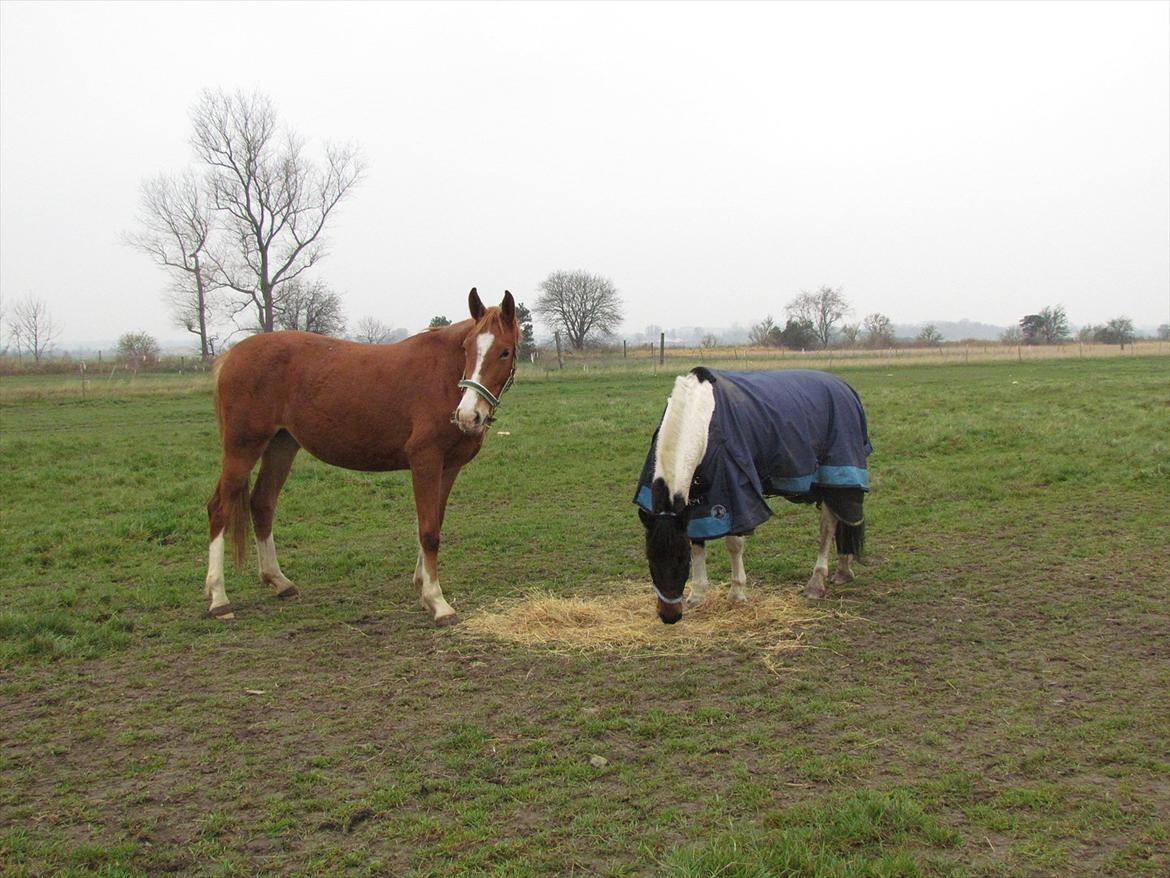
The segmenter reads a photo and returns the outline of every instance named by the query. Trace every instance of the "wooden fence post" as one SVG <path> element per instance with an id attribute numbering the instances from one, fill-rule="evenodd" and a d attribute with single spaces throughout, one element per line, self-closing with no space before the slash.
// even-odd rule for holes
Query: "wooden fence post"
<path id="1" fill-rule="evenodd" d="M 659 365 L 664 365 L 664 340 L 665 336 L 663 331 L 660 334 L 660 348 Z"/>
<path id="2" fill-rule="evenodd" d="M 556 345 L 558 364 L 559 369 L 563 370 L 563 359 L 561 343 L 558 330 L 558 332 L 554 332 L 554 337 Z"/>

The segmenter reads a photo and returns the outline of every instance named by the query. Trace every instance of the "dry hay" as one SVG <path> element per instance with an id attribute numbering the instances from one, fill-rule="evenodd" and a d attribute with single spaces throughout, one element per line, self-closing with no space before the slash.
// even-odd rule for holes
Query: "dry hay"
<path id="1" fill-rule="evenodd" d="M 777 594 L 771 590 L 750 591 L 747 604 L 732 604 L 727 598 L 727 587 L 713 584 L 703 605 L 686 611 L 678 624 L 666 626 L 656 617 L 654 596 L 647 582 L 617 582 L 594 594 L 565 596 L 539 591 L 517 599 L 503 600 L 468 617 L 461 627 L 464 633 L 556 653 L 593 653 L 597 652 L 687 654 L 738 646 L 768 654 L 802 647 L 803 627 L 823 620 L 853 618 L 839 611 L 814 606 L 795 593 Z"/>

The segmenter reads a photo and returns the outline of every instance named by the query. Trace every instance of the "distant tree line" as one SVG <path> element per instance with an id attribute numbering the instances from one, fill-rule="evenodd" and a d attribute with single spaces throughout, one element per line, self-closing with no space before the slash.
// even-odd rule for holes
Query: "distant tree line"
<path id="1" fill-rule="evenodd" d="M 785 306 L 786 322 L 781 327 L 770 314 L 750 328 L 748 340 L 752 346 L 783 348 L 793 350 L 823 349 L 835 345 L 848 348 L 863 346 L 876 349 L 890 347 L 898 343 L 890 317 L 880 312 L 869 313 L 858 323 L 844 322 L 853 309 L 840 287 L 823 286 L 814 292 L 803 291 Z M 1017 325 L 1002 333 L 1001 342 L 1012 345 L 1032 345 L 1061 344 L 1071 339 L 1067 315 L 1062 305 L 1044 307 L 1037 312 L 1023 316 Z M 1137 339 L 1132 320 L 1126 317 L 1117 317 L 1100 326 L 1085 326 L 1078 334 L 1079 340 L 1124 345 Z M 932 323 L 924 326 L 913 339 L 906 339 L 909 343 L 924 346 L 937 346 L 943 343 L 943 333 Z M 1170 340 L 1170 325 L 1165 324 L 1157 330 L 1157 338 Z"/>

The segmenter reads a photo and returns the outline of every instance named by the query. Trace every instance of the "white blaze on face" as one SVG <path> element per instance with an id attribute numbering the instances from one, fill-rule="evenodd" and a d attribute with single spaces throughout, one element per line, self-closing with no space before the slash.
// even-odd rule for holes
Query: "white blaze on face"
<path id="1" fill-rule="evenodd" d="M 460 426 L 466 430 L 473 430 L 477 427 L 475 415 L 479 411 L 481 423 L 491 415 L 491 407 L 488 402 L 473 389 L 466 388 L 455 413 L 456 419 Z M 476 358 L 474 372 L 468 377 L 475 382 L 480 382 L 484 362 L 488 352 L 494 340 L 493 334 L 489 332 L 479 334 L 476 340 Z"/>

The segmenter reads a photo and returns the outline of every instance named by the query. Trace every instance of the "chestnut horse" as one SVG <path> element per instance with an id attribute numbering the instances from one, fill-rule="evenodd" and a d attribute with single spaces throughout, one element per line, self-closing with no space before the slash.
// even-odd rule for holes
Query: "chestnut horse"
<path id="1" fill-rule="evenodd" d="M 223 451 L 223 463 L 218 485 L 207 507 L 210 525 L 209 562 L 205 590 L 211 616 L 226 620 L 235 618 L 225 590 L 223 569 L 225 534 L 230 535 L 237 563 L 243 563 L 249 513 L 254 527 L 260 576 L 282 599 L 298 593 L 277 562 L 272 527 L 277 498 L 300 448 L 330 464 L 363 472 L 410 469 L 417 513 L 419 546 L 414 578 L 420 602 L 440 626 L 458 621 L 440 588 L 437 562 L 441 528 L 449 494 L 460 469 L 478 454 L 501 395 L 512 383 L 520 333 L 513 296 L 507 291 L 500 306 L 485 308 L 474 288 L 469 293 L 470 320 L 430 330 L 393 344 L 363 344 L 304 332 L 290 331 L 261 334 L 245 339 L 221 357 L 215 365 L 215 400 Z M 258 460 L 261 466 L 254 488 L 249 492 L 250 473 Z"/>

